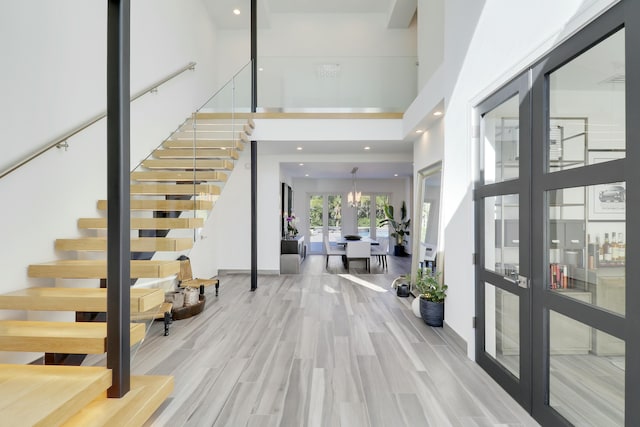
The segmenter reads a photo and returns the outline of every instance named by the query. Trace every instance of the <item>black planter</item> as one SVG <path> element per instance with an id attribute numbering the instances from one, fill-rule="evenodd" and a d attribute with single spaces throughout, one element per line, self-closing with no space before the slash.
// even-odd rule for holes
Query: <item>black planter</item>
<path id="1" fill-rule="evenodd" d="M 430 301 L 426 299 L 420 298 L 420 310 L 421 316 L 427 325 L 437 327 L 442 327 L 444 318 L 444 302 L 439 303 Z"/>
<path id="2" fill-rule="evenodd" d="M 408 297 L 410 294 L 410 289 L 409 284 L 405 283 L 404 283 L 397 285 L 397 296 L 400 297 Z"/>
<path id="3" fill-rule="evenodd" d="M 394 248 L 394 256 L 405 256 L 405 252 L 404 247 L 403 245 L 395 245 Z"/>

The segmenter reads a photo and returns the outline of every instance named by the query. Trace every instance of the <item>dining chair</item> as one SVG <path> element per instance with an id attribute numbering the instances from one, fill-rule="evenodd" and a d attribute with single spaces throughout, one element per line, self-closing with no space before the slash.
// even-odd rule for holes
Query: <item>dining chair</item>
<path id="1" fill-rule="evenodd" d="M 351 260 L 364 260 L 366 264 L 367 271 L 370 272 L 371 243 L 362 241 L 349 241 L 346 246 L 346 253 L 347 269 L 349 269 L 349 264 Z"/>
<path id="2" fill-rule="evenodd" d="M 388 269 L 387 255 L 388 251 L 388 239 L 381 241 L 379 245 L 371 247 L 371 256 L 373 257 L 375 256 L 379 265 L 381 265 L 383 269 Z"/>
<path id="3" fill-rule="evenodd" d="M 344 257 L 346 254 L 345 250 L 341 248 L 336 247 L 332 247 L 328 238 L 328 236 L 324 236 L 323 241 L 326 254 L 326 264 L 325 268 L 328 268 L 329 257 L 332 256 L 337 256 Z"/>

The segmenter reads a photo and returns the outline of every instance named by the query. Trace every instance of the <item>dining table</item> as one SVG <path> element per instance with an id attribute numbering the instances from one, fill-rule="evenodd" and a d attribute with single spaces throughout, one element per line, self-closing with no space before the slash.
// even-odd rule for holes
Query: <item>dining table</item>
<path id="1" fill-rule="evenodd" d="M 345 246 L 348 242 L 353 241 L 362 241 L 372 243 L 370 244 L 374 246 L 380 244 L 379 242 L 369 237 L 363 237 L 360 239 L 349 239 L 344 236 L 341 237 L 341 238 L 335 241 L 336 245 Z"/>

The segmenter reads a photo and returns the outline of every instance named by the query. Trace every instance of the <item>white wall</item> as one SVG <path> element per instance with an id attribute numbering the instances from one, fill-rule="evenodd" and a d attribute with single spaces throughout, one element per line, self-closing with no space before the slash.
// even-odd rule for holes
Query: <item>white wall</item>
<path id="1" fill-rule="evenodd" d="M 614 1 L 578 0 L 559 2 L 552 0 L 532 1 L 492 0 L 470 2 L 463 0 L 447 0 L 445 4 L 445 52 L 443 65 L 426 84 L 423 90 L 408 111 L 405 129 L 409 129 L 422 118 L 434 108 L 441 99 L 445 98 L 446 114 L 444 121 L 443 208 L 442 216 L 446 248 L 445 279 L 449 287 L 445 322 L 467 341 L 469 357 L 473 358 L 475 342 L 471 319 L 474 315 L 474 279 L 472 259 L 474 237 L 472 194 L 474 162 L 472 141 L 475 134 L 471 121 L 473 106 L 557 43 L 579 28 Z M 437 154 L 415 149 L 416 163 L 429 164 L 439 159 Z"/>
<path id="2" fill-rule="evenodd" d="M 0 115 L 3 123 L 2 156 L 0 168 L 4 169 L 56 137 L 106 109 L 106 1 L 64 0 L 53 2 L 27 0 L 5 4 L 0 19 L 0 43 L 4 66 L 0 68 Z M 69 140 L 68 151 L 54 149 L 0 180 L 0 197 L 4 205 L 0 215 L 4 244 L 0 250 L 0 268 L 4 272 L 0 292 L 31 286 L 54 285 L 53 279 L 27 279 L 27 265 L 76 255 L 55 252 L 53 247 L 54 239 L 81 236 L 76 224 L 78 217 L 97 217 L 96 201 L 106 196 L 106 124 L 102 121 Z M 192 61 L 198 62 L 196 70 L 187 72 L 159 89 L 159 93 L 147 95 L 134 103 L 131 109 L 131 162 L 134 166 L 155 147 L 213 92 L 215 72 L 214 62 L 215 30 L 200 0 L 140 0 L 131 3 L 131 89 L 134 93 Z M 0 355 L 1 360 L 32 360 L 31 355 Z M 26 313 L 2 311 L 0 318 L 25 318 Z"/>
<path id="3" fill-rule="evenodd" d="M 418 9 L 417 48 L 419 65 L 418 80 L 418 88 L 422 89 L 427 82 L 441 65 L 444 59 L 444 0 L 418 0 Z"/>

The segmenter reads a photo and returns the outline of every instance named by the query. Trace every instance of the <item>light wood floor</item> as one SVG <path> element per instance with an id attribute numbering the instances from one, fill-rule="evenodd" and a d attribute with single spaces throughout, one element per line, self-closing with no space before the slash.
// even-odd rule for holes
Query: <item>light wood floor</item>
<path id="1" fill-rule="evenodd" d="M 399 259 L 389 258 L 389 272 L 383 272 L 372 262 L 372 274 L 363 274 L 356 267 L 347 275 L 337 258 L 332 259 L 327 272 L 324 256 L 310 256 L 303 263 L 303 275 L 260 276 L 258 291 L 249 293 L 250 278 L 244 274 L 222 276 L 219 298 L 209 294 L 205 310 L 200 315 L 173 323 L 169 337 L 162 336 L 162 323 L 156 322 L 132 363 L 134 374 L 166 374 L 175 376 L 175 391 L 150 420 L 148 426 L 532 426 L 538 425 L 480 367 L 466 357 L 439 328 L 428 327 L 410 311 L 410 298 L 397 298 L 389 285 L 401 269 L 408 269 L 408 258 Z M 95 358 L 88 363 L 101 363 Z"/>

